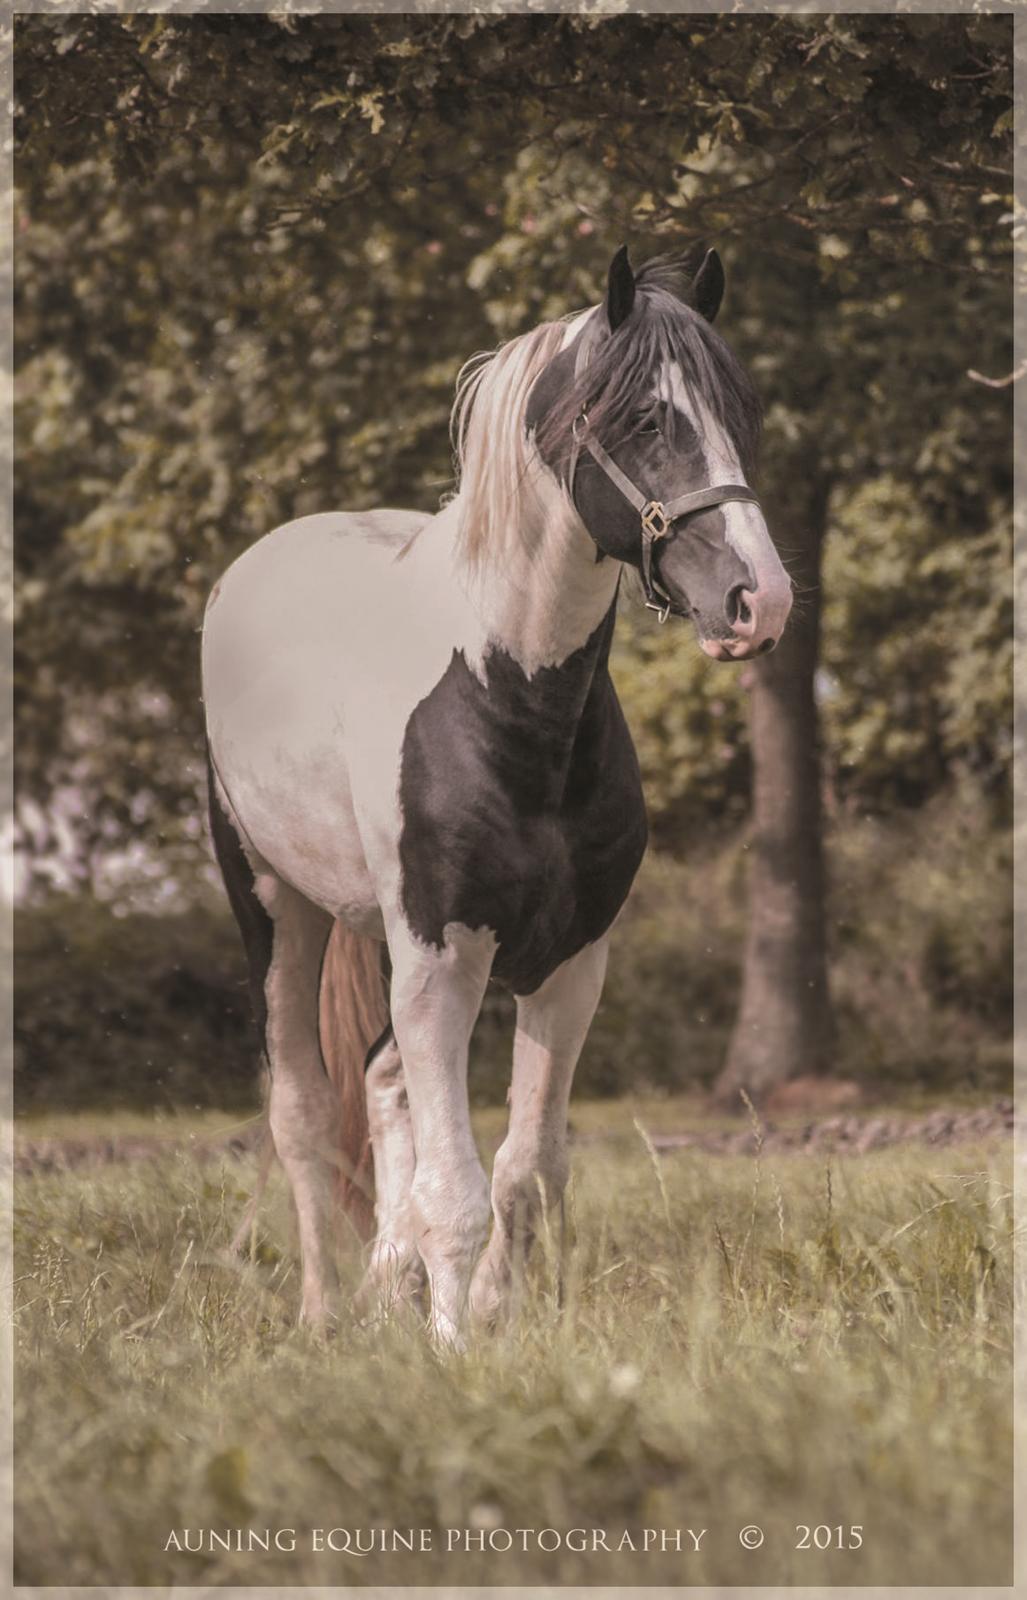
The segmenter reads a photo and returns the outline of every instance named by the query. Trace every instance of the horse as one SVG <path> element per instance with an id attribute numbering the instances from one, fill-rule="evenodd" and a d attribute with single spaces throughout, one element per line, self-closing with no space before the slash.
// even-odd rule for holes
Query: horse
<path id="1" fill-rule="evenodd" d="M 509 1309 L 516 1269 L 568 1180 L 567 1125 L 571 1079 L 604 983 L 609 937 L 645 852 L 647 824 L 638 760 L 608 669 L 621 573 L 634 568 L 650 608 L 691 620 L 702 650 L 715 661 L 746 661 L 775 646 L 788 616 L 793 593 L 751 484 L 762 416 L 751 378 L 713 325 L 725 285 L 719 255 L 655 257 L 635 273 L 623 245 L 610 262 L 603 302 L 515 337 L 460 371 L 452 417 L 457 492 L 435 514 L 393 509 L 309 515 L 276 528 L 245 551 L 212 588 L 202 646 L 212 840 L 248 956 L 253 1006 L 269 1073 L 268 1127 L 294 1197 L 302 1265 L 301 1321 L 323 1329 L 339 1317 L 334 1174 L 347 1173 L 351 1204 L 373 1159 L 376 1225 L 360 1294 L 386 1314 L 399 1300 L 422 1304 L 433 1339 L 460 1348 L 475 1320 L 491 1326 Z M 489 981 L 512 990 L 517 1010 L 507 1132 L 488 1183 L 472 1136 L 467 1085 L 469 1040 Z"/>

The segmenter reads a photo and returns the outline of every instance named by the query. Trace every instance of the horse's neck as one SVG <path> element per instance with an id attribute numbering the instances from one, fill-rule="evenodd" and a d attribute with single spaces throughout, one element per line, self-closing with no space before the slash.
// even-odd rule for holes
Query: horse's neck
<path id="1" fill-rule="evenodd" d="M 455 583 L 461 587 L 483 628 L 485 646 L 498 646 L 513 658 L 529 677 L 544 667 L 559 666 L 590 639 L 610 608 L 617 590 L 620 564 L 610 559 L 598 561 L 596 548 L 564 497 L 555 497 L 531 528 L 512 532 L 500 552 L 486 552 L 473 567 L 462 560 L 457 548 L 454 520 L 450 548 Z"/>

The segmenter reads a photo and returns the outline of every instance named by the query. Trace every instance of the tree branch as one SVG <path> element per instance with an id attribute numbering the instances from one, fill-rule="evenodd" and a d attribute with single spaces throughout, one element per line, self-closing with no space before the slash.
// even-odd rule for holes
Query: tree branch
<path id="1" fill-rule="evenodd" d="M 967 375 L 971 380 L 993 389 L 1000 389 L 1010 386 L 1027 374 L 1027 359 L 1024 359 L 1016 369 L 1004 377 L 1000 378 L 990 378 L 978 372 L 974 369 L 967 369 Z"/>

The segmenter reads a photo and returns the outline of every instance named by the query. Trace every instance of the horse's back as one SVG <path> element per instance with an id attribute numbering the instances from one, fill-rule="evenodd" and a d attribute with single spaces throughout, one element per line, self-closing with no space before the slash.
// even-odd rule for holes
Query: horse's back
<path id="1" fill-rule="evenodd" d="M 314 514 L 282 525 L 245 550 L 214 585 L 204 618 L 203 663 L 205 697 L 220 707 L 275 666 L 285 652 L 309 651 L 328 635 L 337 653 L 351 621 L 367 615 L 368 604 L 384 606 L 394 579 L 390 571 L 427 519 L 423 513 L 404 511 Z"/>
<path id="2" fill-rule="evenodd" d="M 308 613 L 318 611 L 316 596 L 330 586 L 335 603 L 344 603 L 347 595 L 367 581 L 382 583 L 388 570 L 428 520 L 425 514 L 411 511 L 383 510 L 354 513 L 322 513 L 295 519 L 276 528 L 247 548 L 227 569 L 214 586 L 207 607 L 205 634 L 217 617 L 219 627 L 229 600 L 230 608 L 259 627 L 263 608 L 278 608 L 283 602 L 307 606 Z"/>

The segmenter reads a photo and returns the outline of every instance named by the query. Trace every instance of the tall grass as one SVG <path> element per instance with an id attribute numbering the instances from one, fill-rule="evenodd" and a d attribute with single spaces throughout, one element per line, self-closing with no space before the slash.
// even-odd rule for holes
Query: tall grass
<path id="1" fill-rule="evenodd" d="M 295 1326 L 298 1291 L 291 1214 L 279 1179 L 264 1213 L 255 1266 L 228 1268 L 220 1256 L 251 1177 L 246 1167 L 198 1168 L 184 1155 L 118 1169 L 24 1178 L 17 1185 L 16 1575 L 22 1584 L 521 1583 L 999 1584 L 1010 1581 L 1012 1212 L 1006 1161 L 994 1152 L 890 1152 L 826 1168 L 811 1157 L 732 1160 L 690 1154 L 661 1158 L 633 1135 L 578 1154 L 562 1232 L 546 1235 L 515 1325 L 458 1356 L 435 1353 L 410 1319 L 372 1330 L 347 1320 L 327 1349 Z M 296 1529 L 295 1551 L 181 1553 L 164 1548 L 175 1530 Z M 432 1549 L 359 1556 L 311 1549 L 312 1529 L 427 1529 Z M 799 1549 L 802 1525 L 833 1530 L 861 1528 L 859 1549 Z M 497 1549 L 515 1529 L 555 1530 L 560 1549 Z M 613 1547 L 626 1530 L 638 1548 L 575 1551 L 570 1530 L 599 1528 Z M 682 1550 L 643 1549 L 644 1529 L 681 1531 Z M 751 1523 L 765 1530 L 760 1550 L 742 1549 L 738 1530 Z M 448 1554 L 446 1529 L 462 1530 Z"/>

